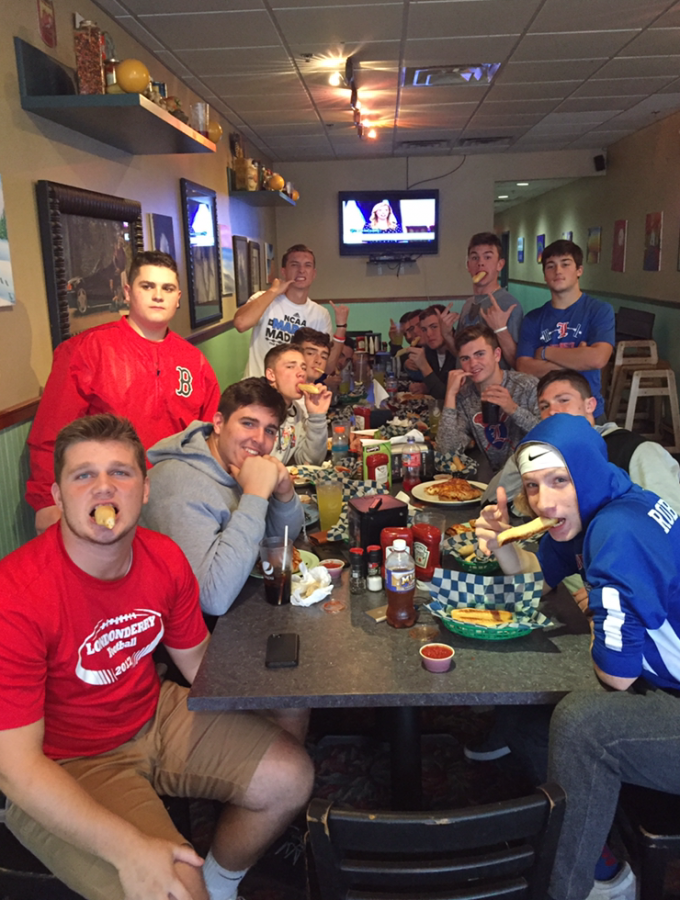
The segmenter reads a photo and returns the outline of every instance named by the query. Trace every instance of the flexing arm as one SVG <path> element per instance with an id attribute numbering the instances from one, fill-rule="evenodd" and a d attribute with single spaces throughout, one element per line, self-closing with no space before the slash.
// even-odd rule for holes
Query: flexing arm
<path id="1" fill-rule="evenodd" d="M 333 309 L 336 324 L 335 327 L 339 338 L 346 338 L 349 307 L 343 304 L 336 305 L 333 301 L 329 301 L 330 305 Z M 343 347 L 343 342 L 332 339 L 331 349 L 326 364 L 326 374 L 332 374 L 337 367 Z"/>
<path id="2" fill-rule="evenodd" d="M 259 323 L 269 306 L 280 294 L 284 294 L 293 282 L 292 280 L 284 281 L 275 278 L 271 286 L 261 294 L 248 302 L 237 310 L 234 316 L 234 327 L 240 333 L 247 331 Z"/>
<path id="3" fill-rule="evenodd" d="M 125 900 L 193 900 L 181 879 L 179 862 L 200 868 L 203 860 L 188 846 L 146 836 L 135 827 L 99 804 L 57 763 L 47 758 L 42 751 L 44 724 L 42 720 L 32 724 L 0 732 L 0 788 L 9 799 L 50 832 L 68 842 L 107 861 L 116 868 L 123 888 Z"/>

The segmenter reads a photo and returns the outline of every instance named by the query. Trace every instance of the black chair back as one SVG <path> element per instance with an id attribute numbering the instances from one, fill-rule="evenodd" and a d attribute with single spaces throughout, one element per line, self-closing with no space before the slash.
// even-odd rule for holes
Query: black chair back
<path id="1" fill-rule="evenodd" d="M 565 794 L 557 784 L 547 784 L 538 788 L 534 794 L 519 799 L 450 811 L 419 813 L 362 812 L 338 809 L 325 800 L 312 799 L 307 813 L 308 835 L 313 857 L 314 880 L 322 900 L 479 900 L 492 897 L 508 900 L 545 900 L 564 812 Z"/>
<path id="2" fill-rule="evenodd" d="M 654 313 L 625 307 L 621 307 L 616 314 L 615 338 L 617 342 L 628 340 L 653 340 Z"/>

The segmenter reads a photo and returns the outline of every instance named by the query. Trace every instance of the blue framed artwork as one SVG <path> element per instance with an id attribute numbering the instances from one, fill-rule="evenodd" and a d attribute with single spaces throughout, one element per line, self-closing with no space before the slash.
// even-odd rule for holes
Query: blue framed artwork
<path id="1" fill-rule="evenodd" d="M 517 240 L 517 259 L 518 263 L 524 263 L 524 238 L 520 236 Z"/>
<path id="2" fill-rule="evenodd" d="M 543 252 L 545 248 L 545 233 L 537 236 L 536 240 L 537 256 L 537 263 L 541 264 Z"/>

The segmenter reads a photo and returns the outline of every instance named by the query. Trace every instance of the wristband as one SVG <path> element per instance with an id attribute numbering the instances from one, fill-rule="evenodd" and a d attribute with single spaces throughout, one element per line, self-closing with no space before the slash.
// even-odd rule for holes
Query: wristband
<path id="1" fill-rule="evenodd" d="M 547 361 L 546 358 L 546 346 L 543 346 L 541 352 L 541 358 L 542 360 Z"/>
<path id="2" fill-rule="evenodd" d="M 343 324 L 336 324 L 336 329 L 339 328 L 347 329 L 347 324 L 345 323 Z"/>
<path id="3" fill-rule="evenodd" d="M 343 338 L 340 338 L 335 335 L 333 335 L 333 339 L 335 342 L 342 343 L 344 344 L 346 340 L 343 336 Z"/>
<path id="4" fill-rule="evenodd" d="M 507 326 L 504 326 L 500 328 L 494 330 L 494 334 L 498 334 L 504 331 L 508 331 Z"/>

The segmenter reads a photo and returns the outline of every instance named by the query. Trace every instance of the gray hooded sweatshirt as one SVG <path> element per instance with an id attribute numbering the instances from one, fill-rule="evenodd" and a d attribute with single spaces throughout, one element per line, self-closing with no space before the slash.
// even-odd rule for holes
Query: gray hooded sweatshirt
<path id="1" fill-rule="evenodd" d="M 266 536 L 282 536 L 287 524 L 291 540 L 295 539 L 302 528 L 304 514 L 298 496 L 285 504 L 272 496 L 268 501 L 252 495 L 244 495 L 240 486 L 222 467 L 212 455 L 207 443 L 213 424 L 195 421 L 183 431 L 160 441 L 147 451 L 153 466 L 149 473 L 151 487 L 149 503 L 143 508 L 141 525 L 170 536 L 183 550 L 199 582 L 201 608 L 206 614 L 221 615 L 227 611 L 239 593 L 258 558 L 260 541 Z"/>

